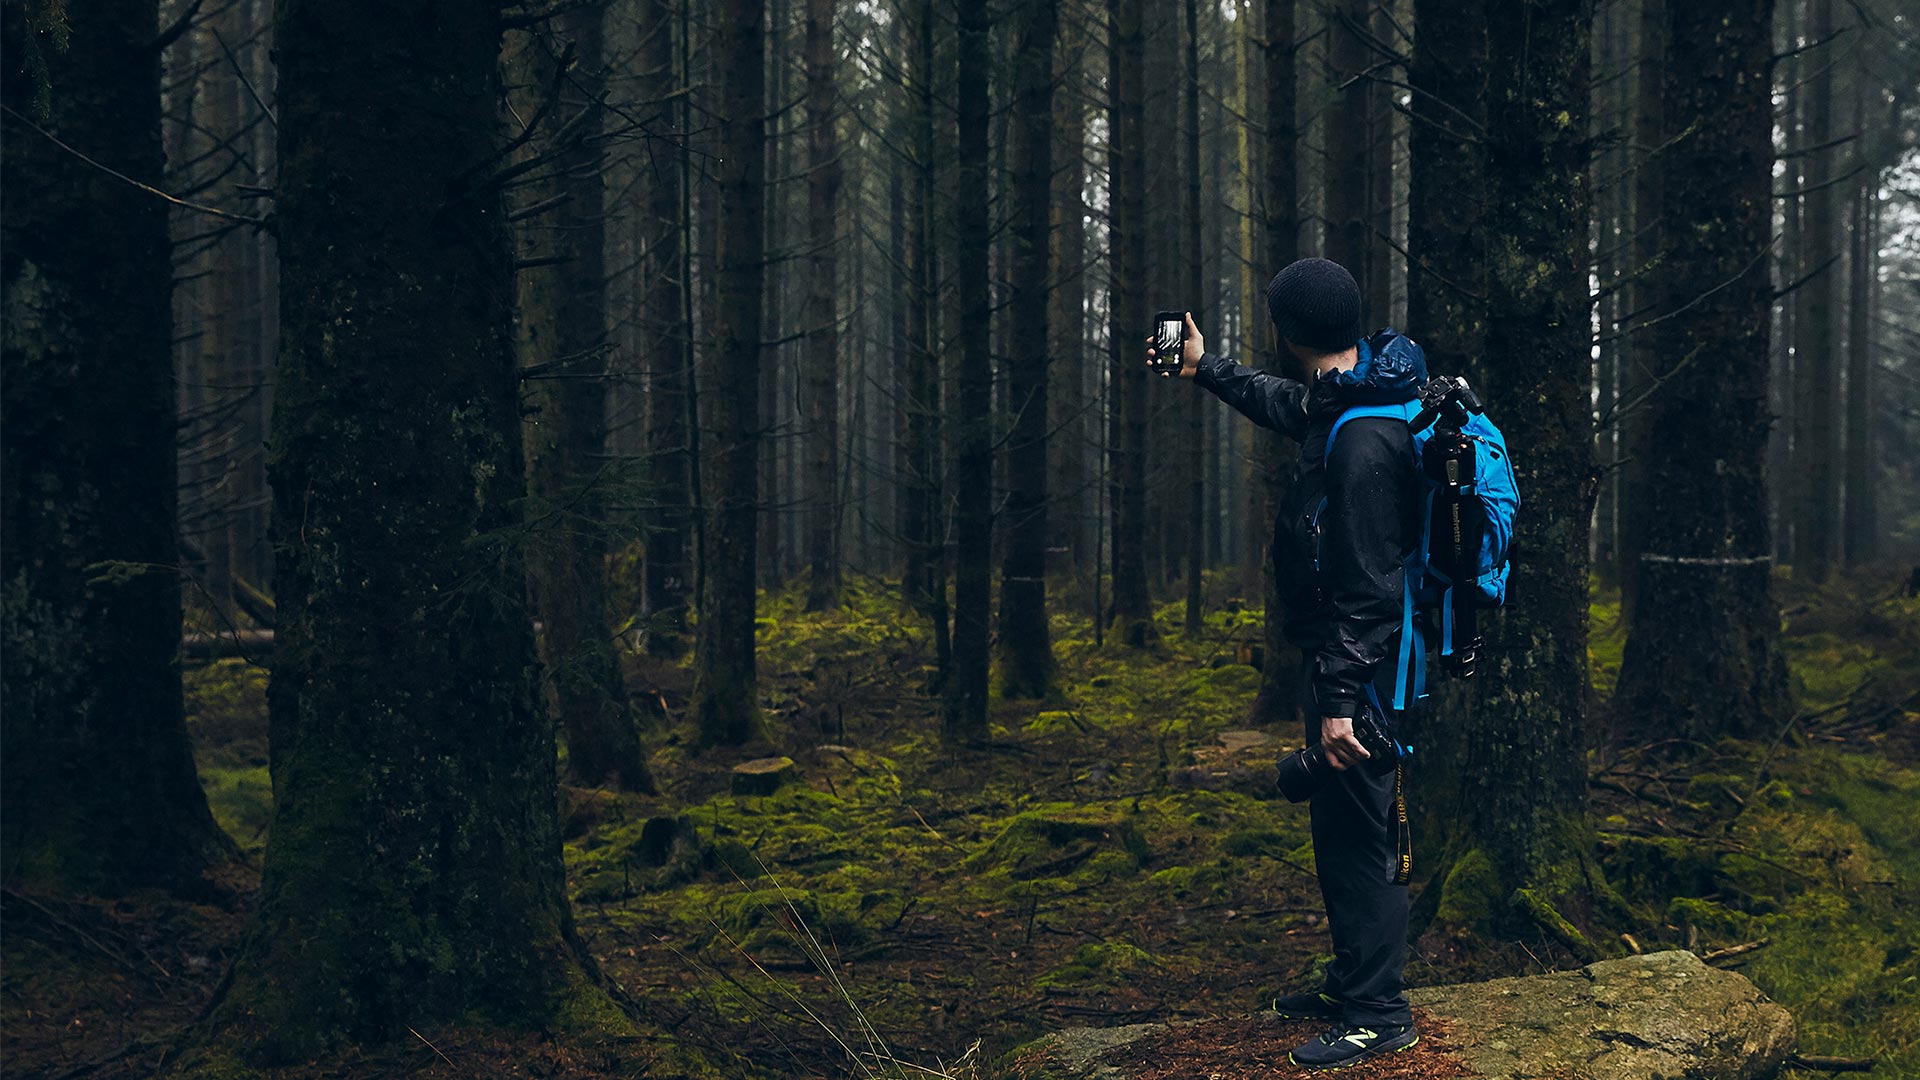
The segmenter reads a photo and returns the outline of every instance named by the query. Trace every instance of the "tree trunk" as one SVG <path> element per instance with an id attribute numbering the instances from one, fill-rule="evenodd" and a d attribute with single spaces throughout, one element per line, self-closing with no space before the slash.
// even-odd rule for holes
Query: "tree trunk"
<path id="1" fill-rule="evenodd" d="M 1006 552 L 1002 570 L 999 654 L 1005 696 L 1043 698 L 1051 687 L 1054 661 L 1048 624 L 1046 579 L 1048 533 L 1049 355 L 1050 197 L 1052 192 L 1053 54 L 1059 19 L 1054 0 L 1027 0 L 1015 17 L 1021 20 L 1014 48 L 1014 108 L 1009 155 L 1014 210 L 1012 283 L 1007 313 L 1019 351 L 1008 356 L 1007 392 L 1012 419 L 1007 458 Z"/>
<path id="2" fill-rule="evenodd" d="M 1324 189 L 1326 230 L 1325 257 L 1346 267 L 1363 287 L 1369 279 L 1368 257 L 1370 240 L 1367 215 L 1369 183 L 1369 81 L 1364 75 L 1373 57 L 1361 35 L 1367 29 L 1371 0 L 1339 0 L 1327 9 L 1327 24 L 1331 107 L 1326 118 Z"/>
<path id="3" fill-rule="evenodd" d="M 254 929 L 210 1010 L 205 1039 L 267 1065 L 324 1055 L 343 1041 L 382 1041 L 429 1022 L 479 1022 L 515 1029 L 573 1025 L 572 1017 L 615 1015 L 571 923 L 557 818 L 555 729 L 541 706 L 518 531 L 525 491 L 511 319 L 512 253 L 500 189 L 487 166 L 497 162 L 500 22 L 494 9 L 282 0 L 276 24 L 282 157 L 278 196 L 284 330 L 270 464 L 281 588 L 269 704 L 275 809 Z M 433 26 L 433 33 L 395 34 L 396 20 Z"/>
<path id="4" fill-rule="evenodd" d="M 1112 620 L 1119 624 L 1124 642 L 1142 648 L 1155 637 L 1146 574 L 1146 488 L 1147 378 L 1143 347 L 1151 316 L 1144 295 L 1148 270 L 1145 228 L 1144 47 L 1141 0 L 1108 0 L 1110 121 L 1109 125 L 1110 245 L 1109 324 L 1110 404 L 1109 408 L 1110 500 L 1112 516 Z"/>
<path id="5" fill-rule="evenodd" d="M 234 860 L 238 851 L 209 814 L 185 728 L 180 675 L 181 583 L 176 535 L 175 418 L 166 205 L 55 144 L 54 138 L 129 178 L 157 184 L 163 171 L 155 6 L 126 0 L 72 0 L 65 49 L 18 4 L 4 11 L 5 155 L 1 155 L 0 310 L 7 330 L 0 354 L 0 469 L 6 476 L 0 514 L 0 690 L 4 698 L 3 856 L 0 879 L 9 885 L 106 896 L 149 885 L 206 897 L 203 871 Z M 44 64 L 45 85 L 35 86 L 31 56 Z"/>
<path id="6" fill-rule="evenodd" d="M 1662 180 L 1665 164 L 1661 150 L 1665 137 L 1664 85 L 1667 67 L 1666 0 L 1640 0 L 1638 69 L 1635 80 L 1633 151 L 1631 270 L 1637 277 L 1627 290 L 1631 336 L 1626 340 L 1630 374 L 1620 379 L 1622 395 L 1630 402 L 1646 391 L 1647 374 L 1663 368 L 1651 327 L 1641 328 L 1669 303 L 1658 291 L 1660 281 L 1671 279 L 1659 271 L 1662 252 Z M 1647 463 L 1630 455 L 1619 471 L 1614 497 L 1622 528 L 1616 568 L 1621 587 L 1623 618 L 1634 608 L 1640 592 L 1641 553 L 1646 550 L 1644 503 L 1638 494 L 1648 484 Z M 1636 410 L 1621 417 L 1620 446 L 1631 447 L 1646 419 L 1642 411 Z"/>
<path id="7" fill-rule="evenodd" d="M 1834 164 L 1837 146 L 1809 154 L 1801 200 L 1805 216 L 1802 273 L 1816 275 L 1800 285 L 1800 317 L 1796 319 L 1794 472 L 1800 481 L 1794 524 L 1794 579 L 1815 584 L 1826 582 L 1837 559 L 1840 530 L 1837 469 L 1839 402 L 1837 391 L 1840 367 L 1836 360 L 1836 317 L 1842 273 L 1837 265 L 1839 226 L 1837 219 L 1838 171 Z M 1808 121 L 1803 137 L 1809 147 L 1823 146 L 1838 137 L 1833 122 L 1833 72 L 1841 62 L 1835 53 L 1839 46 L 1830 41 L 1809 58 L 1815 72 L 1806 85 Z M 1833 0 L 1812 0 L 1813 14 L 1810 41 L 1821 41 L 1834 33 Z"/>
<path id="8" fill-rule="evenodd" d="M 988 120 L 989 18 L 985 0 L 958 0 L 957 103 L 956 278 L 960 319 L 960 370 L 956 376 L 957 402 L 952 414 L 954 455 L 953 486 L 956 549 L 952 671 L 946 686 L 943 736 L 951 743 L 977 743 L 986 740 L 991 580 L 993 427 L 989 278 L 989 217 Z"/>
<path id="9" fill-rule="evenodd" d="M 1633 452 L 1660 481 L 1636 492 L 1644 511 L 1643 596 L 1630 618 L 1616 706 L 1632 731 L 1709 741 L 1720 735 L 1748 736 L 1773 729 L 1787 703 L 1785 672 L 1778 645 L 1779 617 L 1772 595 L 1765 470 L 1768 417 L 1768 312 L 1773 296 L 1765 257 L 1771 233 L 1772 121 L 1769 80 L 1772 3 L 1752 0 L 1734 18 L 1681 3 L 1668 6 L 1671 49 L 1664 94 L 1674 117 L 1713 115 L 1717 122 L 1676 133 L 1664 163 L 1666 254 L 1658 275 L 1660 294 L 1687 303 L 1657 326 L 1657 347 L 1666 364 Z M 1701 297 L 1700 286 L 1727 283 Z"/>
<path id="10" fill-rule="evenodd" d="M 1199 103 L 1198 0 L 1185 0 L 1186 78 L 1184 88 L 1185 164 L 1183 169 L 1183 228 L 1187 260 L 1182 291 L 1198 309 L 1195 313 L 1197 324 L 1218 335 L 1223 331 L 1204 301 L 1203 241 L 1204 233 L 1200 204 L 1201 168 L 1199 129 Z M 1211 405 L 1200 392 L 1183 394 L 1185 429 L 1187 485 L 1185 544 L 1186 568 L 1184 627 L 1190 636 L 1202 629 L 1204 610 L 1203 569 L 1206 563 L 1206 449 L 1203 410 Z"/>
<path id="11" fill-rule="evenodd" d="M 1088 333 L 1085 310 L 1089 289 L 1085 267 L 1087 243 L 1083 194 L 1087 171 L 1085 78 L 1077 65 L 1087 34 L 1068 20 L 1056 46 L 1059 57 L 1076 57 L 1076 66 L 1060 75 L 1061 91 L 1056 95 L 1055 190 L 1052 200 L 1055 283 L 1049 294 L 1050 409 L 1054 433 L 1048 444 L 1056 484 L 1050 484 L 1049 527 L 1055 547 L 1066 550 L 1069 568 L 1077 573 L 1091 559 L 1095 543 L 1091 532 L 1100 526 L 1090 498 L 1097 484 L 1096 465 L 1089 466 L 1088 448 L 1094 440 L 1092 423 L 1098 413 L 1089 404 L 1097 392 L 1089 386 Z"/>
<path id="12" fill-rule="evenodd" d="M 1272 274 L 1299 258 L 1299 200 L 1297 95 L 1296 0 L 1265 0 L 1266 139 L 1263 180 L 1266 254 Z M 1261 462 L 1266 499 L 1262 512 L 1264 604 L 1265 608 L 1262 683 L 1249 714 L 1254 723 L 1288 724 L 1300 717 L 1299 693 L 1304 657 L 1284 636 L 1278 588 L 1271 555 L 1272 524 L 1287 490 L 1298 471 L 1298 446 L 1278 433 L 1259 428 L 1251 433 Z M 1262 338 L 1271 344 L 1263 353 L 1266 366 L 1278 375 L 1291 372 L 1292 362 L 1269 319 Z"/>
<path id="13" fill-rule="evenodd" d="M 1485 867 L 1495 884 L 1484 900 L 1496 931 L 1514 932 L 1529 915 L 1540 921 L 1579 887 L 1584 846 L 1577 837 L 1584 803 L 1583 707 L 1587 684 L 1587 542 L 1593 493 L 1588 302 L 1586 270 L 1590 2 L 1554 0 L 1529 6 L 1527 19 L 1509 17 L 1496 5 L 1467 7 L 1423 0 L 1415 12 L 1419 38 L 1414 64 L 1411 326 L 1435 373 L 1467 371 L 1518 454 L 1514 463 L 1524 501 L 1513 546 L 1511 595 L 1524 600 L 1488 622 L 1487 645 L 1469 707 L 1447 710 L 1448 736 L 1432 741 L 1432 764 L 1419 774 L 1420 805 L 1456 866 Z M 1500 776 L 1495 786 L 1463 779 Z M 1490 84 L 1484 71 L 1508 73 Z"/>
<path id="14" fill-rule="evenodd" d="M 568 755 L 567 776 L 583 786 L 650 792 L 653 786 L 629 706 L 608 620 L 608 460 L 606 454 L 606 307 L 601 159 L 595 121 L 562 129 L 559 121 L 527 142 L 525 154 L 551 155 L 553 179 L 527 185 L 519 197 L 529 207 L 561 199 L 557 206 L 518 223 L 522 261 L 560 260 L 522 270 L 517 279 L 519 310 L 517 340 L 520 368 L 537 373 L 530 386 L 534 410 L 525 423 L 528 483 L 542 525 L 528 553 L 531 603 L 544 628 L 541 643 Z M 582 8 L 556 17 L 548 28 L 514 35 L 511 66 L 519 117 L 538 116 L 548 94 L 560 95 L 549 114 L 561 118 L 597 114 L 602 75 L 600 9 Z M 567 80 L 555 80 L 557 50 L 571 46 L 574 66 Z"/>
<path id="15" fill-rule="evenodd" d="M 1853 194 L 1848 301 L 1847 416 L 1844 459 L 1846 491 L 1844 515 L 1844 550 L 1848 568 L 1870 565 L 1876 556 L 1877 469 L 1873 452 L 1875 385 L 1872 342 L 1874 295 L 1876 290 L 1877 230 L 1879 215 L 1879 173 L 1864 150 L 1856 152 L 1855 163 L 1868 167 Z M 1868 79 L 1857 79 L 1854 130 L 1864 138 L 1868 121 L 1865 109 Z"/>
<path id="16" fill-rule="evenodd" d="M 809 163 L 808 218 L 810 226 L 807 304 L 801 321 L 806 328 L 803 383 L 805 388 L 807 545 L 809 572 L 806 605 L 809 611 L 838 607 L 841 577 L 840 494 L 838 487 L 839 335 L 837 220 L 842 174 L 835 128 L 836 94 L 834 75 L 833 0 L 806 0 L 805 52 Z"/>
<path id="17" fill-rule="evenodd" d="M 646 423 L 648 474 L 655 509 L 646 516 L 644 607 L 649 617 L 646 647 L 656 656 L 679 657 L 686 647 L 686 614 L 692 581 L 692 507 L 695 470 L 691 442 L 693 412 L 692 331 L 688 306 L 688 252 L 683 233 L 689 212 L 686 156 L 675 141 L 664 145 L 649 144 L 648 160 L 643 163 L 647 197 L 643 220 L 646 282 L 640 341 L 646 346 L 635 359 L 645 367 L 648 389 Z M 669 0 L 643 0 L 640 35 L 646 99 L 665 103 L 680 85 L 676 73 L 685 70 L 676 51 L 685 47 Z M 654 114 L 656 130 L 672 130 L 685 139 L 684 97 Z"/>
<path id="18" fill-rule="evenodd" d="M 907 272 L 909 295 L 908 326 L 911 350 L 908 360 L 906 439 L 904 530 L 907 550 L 906 592 L 910 602 L 927 616 L 933 630 L 936 658 L 936 683 L 944 682 L 951 668 L 951 644 L 944 549 L 944 473 L 940 311 L 941 297 L 935 222 L 938 191 L 936 161 L 934 70 L 934 8 L 922 3 L 916 28 L 914 134 L 916 170 Z"/>
<path id="19" fill-rule="evenodd" d="M 703 533 L 702 591 L 697 635 L 693 713 L 703 743 L 739 744 L 754 734 L 757 716 L 755 640 L 762 316 L 764 293 L 764 0 L 727 0 L 720 7 L 715 46 L 728 74 L 718 81 L 718 200 L 723 212 L 716 223 L 716 297 L 710 320 L 714 336 L 708 369 L 718 376 L 712 392 L 701 395 L 709 406 L 700 462 L 708 520 Z"/>

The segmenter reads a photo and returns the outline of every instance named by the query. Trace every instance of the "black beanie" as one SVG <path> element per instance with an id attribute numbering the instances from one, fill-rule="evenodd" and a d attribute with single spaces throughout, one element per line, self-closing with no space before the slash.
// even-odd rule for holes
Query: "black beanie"
<path id="1" fill-rule="evenodd" d="M 1352 275 L 1340 264 L 1323 258 L 1306 258 L 1293 262 L 1278 273 L 1267 287 L 1267 305 L 1281 336 L 1294 343 L 1322 353 L 1340 352 L 1353 347 L 1365 333 L 1361 323 L 1361 293 Z"/>

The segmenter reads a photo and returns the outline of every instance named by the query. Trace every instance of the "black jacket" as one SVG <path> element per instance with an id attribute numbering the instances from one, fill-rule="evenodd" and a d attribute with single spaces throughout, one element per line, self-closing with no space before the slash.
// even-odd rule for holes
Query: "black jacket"
<path id="1" fill-rule="evenodd" d="M 1396 656 L 1402 623 L 1404 562 L 1419 540 L 1418 478 L 1412 437 L 1405 422 L 1394 418 L 1362 417 L 1345 424 L 1328 460 L 1326 438 L 1336 418 L 1350 405 L 1412 401 L 1426 377 L 1424 355 L 1416 344 L 1389 328 L 1362 342 L 1360 362 L 1351 370 L 1331 372 L 1309 385 L 1242 365 L 1209 352 L 1202 358 L 1194 381 L 1260 425 L 1283 433 L 1301 443 L 1300 470 L 1278 507 L 1271 553 L 1287 638 L 1309 658 L 1314 692 L 1322 716 L 1353 716 L 1384 659 Z M 1323 493 L 1328 500 L 1317 524 L 1313 519 Z M 1316 565 L 1315 527 L 1320 531 Z"/>

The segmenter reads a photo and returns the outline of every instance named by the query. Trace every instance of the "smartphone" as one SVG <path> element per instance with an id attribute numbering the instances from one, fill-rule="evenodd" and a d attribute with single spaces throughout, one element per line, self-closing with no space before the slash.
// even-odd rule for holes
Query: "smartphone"
<path id="1" fill-rule="evenodd" d="M 1183 364 L 1186 335 L 1185 313 L 1181 311 L 1162 311 L 1157 314 L 1154 338 L 1154 347 L 1157 355 L 1153 367 L 1156 372 L 1167 373 L 1177 373 Z"/>

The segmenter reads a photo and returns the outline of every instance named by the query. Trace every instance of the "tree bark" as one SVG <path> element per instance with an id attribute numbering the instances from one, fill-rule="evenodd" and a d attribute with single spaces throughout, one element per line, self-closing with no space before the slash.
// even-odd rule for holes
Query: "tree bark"
<path id="1" fill-rule="evenodd" d="M 1659 224 L 1663 216 L 1662 179 L 1665 164 L 1662 148 L 1666 136 L 1664 90 L 1667 66 L 1667 0 L 1640 0 L 1638 67 L 1635 79 L 1633 150 L 1631 272 L 1637 276 L 1627 290 L 1631 335 L 1627 340 L 1630 373 L 1620 380 L 1622 394 L 1630 401 L 1645 391 L 1648 374 L 1663 368 L 1651 328 L 1640 329 L 1669 304 L 1659 291 L 1660 281 L 1671 279 L 1660 272 L 1664 231 Z M 1623 617 L 1638 603 L 1642 551 L 1646 551 L 1644 504 L 1638 493 L 1648 484 L 1647 463 L 1629 454 L 1619 471 L 1614 496 L 1622 530 L 1615 569 L 1621 585 Z M 1630 449 L 1646 419 L 1638 409 L 1621 418 L 1620 446 Z"/>
<path id="2" fill-rule="evenodd" d="M 1553 906 L 1578 888 L 1584 846 L 1576 838 L 1584 802 L 1584 701 L 1587 683 L 1587 542 L 1593 493 L 1587 280 L 1589 40 L 1592 6 L 1584 0 L 1547 0 L 1517 19 L 1495 4 L 1464 6 L 1423 0 L 1416 10 L 1410 298 L 1412 336 L 1425 346 L 1432 372 L 1469 374 L 1517 454 L 1514 462 L 1524 503 L 1513 543 L 1511 595 L 1525 600 L 1491 620 L 1470 707 L 1461 692 L 1448 693 L 1447 738 L 1434 740 L 1418 803 L 1447 855 L 1492 869 L 1493 923 L 1511 933 L 1538 901 Z M 1462 779 L 1499 776 L 1492 786 Z"/>
<path id="3" fill-rule="evenodd" d="M 1265 0 L 1266 137 L 1263 181 L 1266 255 L 1272 274 L 1299 258 L 1299 200 L 1297 95 L 1296 0 Z M 1285 637 L 1271 550 L 1273 520 L 1298 469 L 1298 446 L 1273 430 L 1255 429 L 1251 434 L 1260 459 L 1265 491 L 1262 570 L 1265 617 L 1261 687 L 1249 712 L 1253 722 L 1284 724 L 1298 719 L 1303 656 Z M 1262 351 L 1266 366 L 1275 373 L 1289 373 L 1292 361 L 1270 320 L 1266 321 L 1264 339 L 1270 347 Z"/>
<path id="4" fill-rule="evenodd" d="M 1369 277 L 1370 230 L 1367 216 L 1369 183 L 1369 82 L 1363 75 L 1373 57 L 1361 36 L 1367 27 L 1371 0 L 1339 0 L 1327 9 L 1330 108 L 1326 121 L 1324 182 L 1326 232 L 1325 257 L 1346 267 L 1365 290 Z"/>
<path id="5" fill-rule="evenodd" d="M 1100 526 L 1091 500 L 1097 485 L 1098 464 L 1090 460 L 1088 451 L 1095 441 L 1093 422 L 1098 412 L 1088 404 L 1098 396 L 1088 377 L 1099 373 L 1088 361 L 1088 331 L 1085 308 L 1090 291 L 1085 267 L 1087 243 L 1084 189 L 1087 171 L 1085 77 L 1077 65 L 1059 75 L 1061 90 L 1055 97 L 1055 189 L 1052 200 L 1054 285 L 1049 294 L 1049 400 L 1054 434 L 1048 444 L 1055 484 L 1050 484 L 1049 528 L 1055 547 L 1066 550 L 1069 568 L 1077 572 L 1092 559 L 1095 543 L 1092 532 Z M 1062 28 L 1056 51 L 1060 57 L 1078 57 L 1085 50 L 1086 30 L 1069 20 Z"/>
<path id="6" fill-rule="evenodd" d="M 999 651 L 1003 690 L 1006 697 L 1043 698 L 1051 687 L 1054 665 L 1047 611 L 1048 475 L 1050 346 L 1048 288 L 1050 276 L 1053 113 L 1053 54 L 1059 20 L 1055 0 L 1026 0 L 1016 16 L 1020 21 L 1014 46 L 1014 103 L 1009 158 L 1014 209 L 1011 295 L 1006 309 L 1017 351 L 1008 356 L 1007 395 L 1012 418 L 1007 457 L 1006 551 L 1002 569 Z"/>
<path id="7" fill-rule="evenodd" d="M 805 326 L 803 385 L 805 389 L 807 546 L 809 570 L 806 604 L 809 611 L 827 610 L 838 606 L 841 574 L 840 493 L 838 485 L 839 331 L 837 220 L 842 174 L 835 128 L 836 100 L 833 30 L 834 0 L 806 0 L 805 51 L 809 166 L 808 211 L 810 251 Z"/>
<path id="8" fill-rule="evenodd" d="M 1144 213 L 1146 179 L 1143 123 L 1145 56 L 1141 0 L 1108 0 L 1110 120 L 1109 124 L 1110 244 L 1109 357 L 1110 371 L 1109 438 L 1113 608 L 1110 616 L 1102 612 L 1101 619 L 1118 623 L 1125 643 L 1142 648 L 1155 637 L 1146 573 L 1146 488 L 1147 378 L 1142 347 L 1150 319 L 1144 292 L 1148 270 Z"/>
<path id="9" fill-rule="evenodd" d="M 608 618 L 608 495 L 612 482 L 606 450 L 606 311 L 603 190 L 597 122 L 559 126 L 574 116 L 599 114 L 602 40 L 600 8 L 573 9 L 531 32 L 514 35 L 511 60 L 519 116 L 537 116 L 549 93 L 560 95 L 549 114 L 561 118 L 529 141 L 523 153 L 553 156 L 552 179 L 527 185 L 519 199 L 530 207 L 560 199 L 556 207 L 523 220 L 517 225 L 522 261 L 558 259 L 549 265 L 527 267 L 517 276 L 519 367 L 542 376 L 531 380 L 533 411 L 525 422 L 528 486 L 539 507 L 539 526 L 528 554 L 531 601 L 544 629 L 540 641 L 568 754 L 567 775 L 582 786 L 649 792 L 654 788 L 623 682 Z M 571 48 L 574 67 L 565 81 L 554 78 L 561 50 Z"/>
<path id="10" fill-rule="evenodd" d="M 1794 472 L 1800 481 L 1794 521 L 1794 579 L 1819 585 L 1827 580 L 1839 555 L 1839 477 L 1835 462 L 1839 449 L 1839 415 L 1836 311 L 1842 272 L 1834 260 L 1839 253 L 1837 146 L 1809 154 L 1804 181 L 1804 221 L 1802 275 L 1816 275 L 1802 284 L 1796 328 L 1794 413 Z M 1806 85 L 1808 120 L 1803 136 L 1809 147 L 1825 145 L 1837 137 L 1833 121 L 1834 71 L 1839 65 L 1836 42 L 1828 42 L 1808 59 L 1815 71 Z M 1834 33 L 1833 0 L 1812 0 L 1811 41 L 1821 41 Z"/>
<path id="11" fill-rule="evenodd" d="M 702 591 L 697 634 L 693 710 L 702 742 L 737 745 L 753 735 L 757 718 L 755 633 L 757 508 L 759 472 L 762 311 L 764 296 L 764 0 L 726 0 L 719 7 L 715 47 L 728 75 L 717 82 L 718 200 L 723 212 L 717 221 L 712 355 L 707 367 L 718 377 L 712 392 L 701 395 L 709 406 L 700 461 L 707 519 L 703 534 Z"/>
<path id="12" fill-rule="evenodd" d="M 1853 155 L 1854 164 L 1867 167 L 1853 194 L 1848 296 L 1847 417 L 1844 456 L 1845 473 L 1844 542 L 1845 563 L 1850 569 L 1871 564 L 1876 556 L 1877 528 L 1877 467 L 1873 455 L 1873 434 L 1875 390 L 1872 338 L 1874 295 L 1876 290 L 1877 232 L 1880 214 L 1879 173 L 1864 147 Z M 1857 79 L 1854 129 L 1864 141 L 1869 121 L 1864 104 L 1871 81 L 1863 76 Z"/>
<path id="13" fill-rule="evenodd" d="M 498 182 L 500 16 L 492 8 L 282 0 L 276 21 L 282 159 L 277 193 L 284 329 L 270 462 L 281 585 L 269 702 L 275 811 L 254 925 L 200 1034 L 261 1066 L 324 1055 L 344 1041 L 380 1042 L 428 1022 L 480 1022 L 515 1029 L 574 1025 L 573 1016 L 614 1014 L 571 921 L 558 832 L 554 726 L 541 707 L 519 536 L 525 491 L 512 328 L 512 251 Z"/>
<path id="14" fill-rule="evenodd" d="M 949 743 L 972 744 L 986 740 L 991 584 L 993 422 L 990 344 L 988 115 L 989 19 L 985 0 L 958 0 L 957 97 L 956 273 L 961 368 L 956 374 L 957 401 L 952 412 L 954 457 L 953 484 L 956 547 L 953 634 L 953 669 L 946 686 L 943 734 Z"/>
<path id="15" fill-rule="evenodd" d="M 903 522 L 907 551 L 906 592 L 911 603 L 929 619 L 935 641 L 936 683 L 943 683 L 951 669 L 951 639 L 944 546 L 943 378 L 941 368 L 941 296 L 935 221 L 938 198 L 934 94 L 935 18 L 932 4 L 921 4 L 916 28 L 913 111 L 915 175 L 907 270 L 909 293 L 908 329 L 911 347 L 905 400 L 907 442 Z"/>
<path id="16" fill-rule="evenodd" d="M 636 359 L 645 366 L 647 383 L 646 444 L 654 510 L 646 516 L 644 607 L 649 616 L 647 646 L 654 655 L 673 658 L 685 652 L 688 597 L 693 584 L 692 501 L 696 472 L 691 440 L 694 406 L 687 247 L 684 232 L 689 211 L 686 156 L 676 140 L 660 140 L 649 145 L 644 177 L 647 195 L 643 221 L 646 279 L 641 341 L 647 346 Z M 684 67 L 675 52 L 685 49 L 672 5 L 668 0 L 643 0 L 640 35 L 646 99 L 665 103 L 680 85 L 677 75 Z M 654 113 L 655 130 L 672 130 L 685 139 L 684 98 Z"/>
<path id="17" fill-rule="evenodd" d="M 18 4 L 4 11 L 4 154 L 0 154 L 0 310 L 6 329 L 0 356 L 0 435 L 0 697 L 4 698 L 1 879 L 9 886 L 110 896 L 148 885 L 206 897 L 205 871 L 236 859 L 237 848 L 214 822 L 199 784 L 184 719 L 180 673 L 181 575 L 176 533 L 175 406 L 172 365 L 171 273 L 165 204 L 103 170 L 157 184 L 163 173 L 155 6 L 127 0 L 73 0 L 64 48 Z M 44 64 L 45 87 L 36 86 L 31 56 Z"/>
<path id="18" fill-rule="evenodd" d="M 1183 207 L 1186 266 L 1182 291 L 1197 308 L 1196 323 L 1218 334 L 1222 329 L 1205 302 L 1203 259 L 1204 222 L 1201 212 L 1201 166 L 1199 128 L 1199 101 L 1198 0 L 1185 0 L 1185 42 L 1186 76 L 1183 96 L 1185 139 L 1183 178 Z M 1202 629 L 1204 610 L 1203 570 L 1207 560 L 1206 535 L 1206 447 L 1203 409 L 1211 405 L 1199 393 L 1184 394 L 1187 487 L 1185 543 L 1186 573 L 1184 628 L 1191 636 Z"/>
<path id="19" fill-rule="evenodd" d="M 1668 209 L 1658 283 L 1661 295 L 1686 302 L 1657 327 L 1664 382 L 1650 399 L 1634 452 L 1660 481 L 1640 489 L 1646 546 L 1641 558 L 1642 600 L 1632 611 L 1616 702 L 1620 715 L 1633 731 L 1709 741 L 1720 735 L 1746 736 L 1772 729 L 1788 703 L 1771 582 L 1765 470 L 1768 423 L 1768 310 L 1773 300 L 1766 257 L 1771 231 L 1771 10 L 1767 0 L 1751 0 L 1733 17 L 1678 2 L 1668 7 L 1671 54 L 1664 91 L 1672 117 L 1714 116 L 1716 121 L 1675 132 L 1662 169 Z M 1704 282 L 1721 286 L 1701 297 Z"/>

